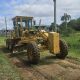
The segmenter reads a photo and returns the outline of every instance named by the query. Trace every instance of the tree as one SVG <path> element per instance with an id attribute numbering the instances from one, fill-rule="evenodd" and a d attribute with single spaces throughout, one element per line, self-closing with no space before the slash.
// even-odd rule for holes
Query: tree
<path id="1" fill-rule="evenodd" d="M 80 31 L 80 18 L 76 19 L 74 19 L 69 21 L 68 24 L 68 26 L 75 30 Z"/>
<path id="2" fill-rule="evenodd" d="M 68 22 L 68 27 L 72 27 L 70 28 L 75 29 L 77 22 L 75 19 L 73 19 Z"/>
<path id="3" fill-rule="evenodd" d="M 55 31 L 55 26 L 54 22 L 52 23 L 51 24 L 49 28 L 49 31 L 53 31 L 51 30 Z M 56 24 L 57 28 L 58 33 L 59 31 L 59 26 L 60 25 Z"/>
<path id="4" fill-rule="evenodd" d="M 66 27 L 67 30 L 67 23 L 71 18 L 71 16 L 66 13 L 63 13 L 65 14 L 61 17 L 61 21 L 63 21 L 65 23 Z"/>
<path id="5" fill-rule="evenodd" d="M 79 31 L 80 31 L 80 19 L 79 17 L 76 21 L 76 24 L 75 29 Z"/>

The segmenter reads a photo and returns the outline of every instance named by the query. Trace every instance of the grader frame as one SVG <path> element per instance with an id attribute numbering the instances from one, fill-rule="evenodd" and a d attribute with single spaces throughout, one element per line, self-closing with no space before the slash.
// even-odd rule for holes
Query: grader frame
<path id="1" fill-rule="evenodd" d="M 38 63 L 40 59 L 40 54 L 39 50 L 44 48 L 50 51 L 50 53 L 54 54 L 58 57 L 61 58 L 65 58 L 67 56 L 68 52 L 67 44 L 63 41 L 60 39 L 59 34 L 60 33 L 54 32 L 48 32 L 44 30 L 38 29 L 39 30 L 34 30 L 32 26 L 33 26 L 33 17 L 17 16 L 16 17 L 11 20 L 13 20 L 14 30 L 13 30 L 11 38 L 6 39 L 6 46 L 11 52 L 12 53 L 17 52 L 15 51 L 20 51 L 18 52 L 26 50 L 28 51 L 26 52 L 28 57 L 29 62 L 34 63 Z"/>

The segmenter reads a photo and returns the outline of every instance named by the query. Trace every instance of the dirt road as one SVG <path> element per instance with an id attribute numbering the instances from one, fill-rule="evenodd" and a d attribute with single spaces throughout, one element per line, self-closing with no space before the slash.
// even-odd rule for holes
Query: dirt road
<path id="1" fill-rule="evenodd" d="M 80 80 L 80 61 L 76 59 L 68 57 L 64 60 L 57 59 L 55 56 L 46 56 L 46 57 L 41 59 L 40 63 L 37 65 L 30 65 L 27 61 L 26 59 L 28 58 L 24 57 L 23 60 L 20 56 L 16 57 L 15 56 L 13 57 L 9 57 L 9 54 L 8 56 L 12 63 L 16 66 L 24 80 Z"/>

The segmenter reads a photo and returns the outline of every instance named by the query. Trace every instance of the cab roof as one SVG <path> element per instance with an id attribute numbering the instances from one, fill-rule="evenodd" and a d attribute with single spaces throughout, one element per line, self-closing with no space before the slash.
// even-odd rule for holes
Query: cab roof
<path id="1" fill-rule="evenodd" d="M 17 16 L 11 19 L 14 20 L 18 18 L 29 19 L 33 19 L 33 17 L 25 16 Z"/>

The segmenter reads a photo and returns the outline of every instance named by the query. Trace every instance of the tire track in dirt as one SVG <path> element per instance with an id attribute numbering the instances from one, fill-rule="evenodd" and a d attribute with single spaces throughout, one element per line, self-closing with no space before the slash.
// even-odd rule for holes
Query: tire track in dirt
<path id="1" fill-rule="evenodd" d="M 65 58 L 64 60 L 56 59 L 56 61 L 54 63 L 58 64 L 65 68 L 70 67 L 74 69 L 80 69 L 80 60 L 75 58 L 69 57 Z"/>
<path id="2" fill-rule="evenodd" d="M 16 66 L 16 67 L 20 73 L 23 79 L 24 80 L 53 80 L 52 76 L 50 76 L 46 74 L 42 73 L 34 67 L 25 61 L 20 57 L 19 56 L 15 57 L 13 57 L 12 58 L 11 53 L 7 53 L 5 54 L 12 64 Z M 2 48 L 0 50 L 4 53 L 6 52 L 2 50 L 6 50 Z"/>
<path id="3" fill-rule="evenodd" d="M 13 57 L 9 57 L 10 53 L 7 55 L 8 57 L 15 66 L 16 66 L 20 73 L 23 78 L 23 80 L 57 80 L 55 79 L 59 80 L 63 80 L 61 79 L 66 80 L 79 80 L 80 78 L 80 74 L 79 76 L 80 72 L 80 61 L 78 59 L 70 57 L 68 57 L 63 60 L 57 59 L 52 57 L 51 59 L 46 58 L 52 62 L 49 64 L 45 64 L 39 65 L 41 64 L 37 65 L 31 65 L 24 59 L 20 59 L 23 58 L 18 56 L 16 57 L 17 56 Z M 72 75 L 74 77 L 71 77 Z M 70 74 L 71 76 L 69 76 Z"/>
<path id="4" fill-rule="evenodd" d="M 80 59 L 68 56 L 66 59 L 68 61 L 75 64 L 79 64 L 80 66 Z"/>
<path id="5" fill-rule="evenodd" d="M 38 68 L 37 68 L 33 65 L 31 65 L 27 62 L 26 64 L 24 60 L 24 62 L 17 58 L 12 58 L 10 59 L 13 64 L 16 65 L 17 68 L 20 72 L 24 80 L 28 80 L 26 79 L 31 80 L 53 80 L 55 79 L 51 76 L 44 73 L 41 73 Z"/>
<path id="6" fill-rule="evenodd" d="M 69 67 L 76 69 L 80 69 L 80 60 L 76 58 L 68 57 L 66 59 L 61 61 L 64 66 Z"/>
<path id="7" fill-rule="evenodd" d="M 66 70 L 64 70 L 67 69 L 67 70 L 70 69 L 80 69 L 80 65 L 77 64 L 80 63 L 76 60 L 70 58 L 66 58 L 65 60 L 56 59 L 54 62 L 54 63 L 47 65 L 45 65 L 47 67 L 44 67 L 44 65 L 42 65 L 37 66 L 36 64 L 36 66 L 28 64 L 28 62 L 24 61 L 20 60 L 22 59 L 17 58 L 13 60 L 16 60 L 12 62 L 17 66 L 17 67 L 21 73 L 23 78 L 25 79 L 23 80 L 27 80 L 26 78 L 28 78 L 28 80 L 51 80 L 55 80 L 55 78 L 58 79 L 55 77 L 59 77 L 65 74 L 66 76 L 65 72 L 66 74 Z M 52 74 L 51 75 L 49 71 L 51 71 L 49 69 L 51 68 L 53 70 L 54 70 L 52 73 Z M 56 68 L 58 70 L 55 70 Z M 69 72 L 68 70 L 67 74 Z M 54 73 L 53 75 L 53 72 L 55 72 Z M 53 66 L 53 69 L 52 68 Z"/>

